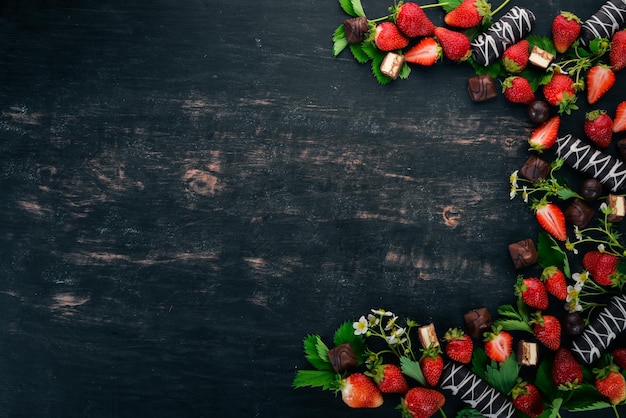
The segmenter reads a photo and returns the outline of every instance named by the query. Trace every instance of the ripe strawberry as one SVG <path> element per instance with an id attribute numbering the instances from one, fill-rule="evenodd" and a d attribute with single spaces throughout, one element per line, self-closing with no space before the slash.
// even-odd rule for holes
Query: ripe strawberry
<path id="1" fill-rule="evenodd" d="M 612 351 L 611 354 L 616 365 L 618 365 L 622 370 L 626 370 L 626 348 L 617 348 Z"/>
<path id="2" fill-rule="evenodd" d="M 512 335 L 506 331 L 502 331 L 500 326 L 496 326 L 491 332 L 485 333 L 484 348 L 486 355 L 491 359 L 502 364 L 511 354 L 513 341 Z"/>
<path id="3" fill-rule="evenodd" d="M 551 118 L 533 130 L 528 142 L 531 148 L 540 153 L 552 147 L 556 141 L 558 134 L 558 129 L 560 125 L 560 116 L 556 115 Z"/>
<path id="4" fill-rule="evenodd" d="M 515 286 L 515 291 L 516 295 L 521 297 L 524 302 L 530 307 L 542 310 L 546 310 L 549 304 L 547 291 L 543 282 L 534 277 L 526 278 L 519 276 Z"/>
<path id="5" fill-rule="evenodd" d="M 425 37 L 417 44 L 405 52 L 404 56 L 406 62 L 427 66 L 433 65 L 441 56 L 442 52 L 441 48 L 436 40 L 431 37 Z"/>
<path id="6" fill-rule="evenodd" d="M 505 69 L 510 73 L 517 74 L 524 70 L 528 64 L 529 54 L 529 42 L 524 39 L 508 47 L 504 52 L 502 58 Z"/>
<path id="7" fill-rule="evenodd" d="M 432 347 L 423 350 L 423 353 L 419 361 L 422 372 L 429 386 L 436 386 L 438 383 L 444 366 L 439 347 Z"/>
<path id="8" fill-rule="evenodd" d="M 619 71 L 626 68 L 626 30 L 620 30 L 615 33 L 611 39 L 611 48 L 609 52 L 609 62 L 612 67 L 613 71 Z"/>
<path id="9" fill-rule="evenodd" d="M 610 286 L 612 283 L 611 277 L 616 273 L 616 267 L 619 261 L 619 259 L 614 255 L 598 251 L 588 251 L 583 258 L 583 267 L 591 274 L 591 278 L 598 284 L 604 286 Z"/>
<path id="10" fill-rule="evenodd" d="M 436 27 L 434 33 L 438 40 L 442 48 L 445 57 L 453 61 L 463 61 L 469 58 L 471 54 L 470 41 L 466 34 L 459 32 L 453 31 L 443 27 Z"/>
<path id="11" fill-rule="evenodd" d="M 515 385 L 511 392 L 513 405 L 520 411 L 532 418 L 536 418 L 544 412 L 544 407 L 539 390 L 536 386 L 530 383 L 520 380 Z"/>
<path id="12" fill-rule="evenodd" d="M 586 77 L 587 91 L 587 99 L 590 104 L 595 104 L 614 84 L 616 80 L 615 74 L 611 68 L 605 65 L 594 65 L 588 72 Z"/>
<path id="13" fill-rule="evenodd" d="M 626 100 L 617 105 L 615 115 L 613 122 L 613 132 L 620 132 L 626 130 Z"/>
<path id="14" fill-rule="evenodd" d="M 378 49 L 382 51 L 391 51 L 401 49 L 407 46 L 409 41 L 399 30 L 395 24 L 391 22 L 384 22 L 376 26 L 374 41 Z"/>
<path id="15" fill-rule="evenodd" d="M 447 343 L 445 347 L 445 352 L 450 359 L 464 364 L 468 364 L 471 361 L 473 352 L 473 342 L 470 336 L 466 334 L 459 328 L 452 328 L 447 331 L 444 337 L 444 339 Z"/>
<path id="16" fill-rule="evenodd" d="M 542 315 L 541 312 L 536 312 L 532 317 L 530 322 L 533 327 L 533 333 L 537 339 L 546 347 L 551 350 L 556 350 L 560 347 L 561 337 L 561 326 L 559 321 L 555 316 L 549 315 Z"/>
<path id="17" fill-rule="evenodd" d="M 550 80 L 550 81 L 543 86 L 543 94 L 547 101 L 554 106 L 559 106 L 559 113 L 570 113 L 570 111 L 578 108 L 575 104 L 577 97 L 573 79 L 567 75 L 559 73 L 554 73 Z"/>
<path id="18" fill-rule="evenodd" d="M 503 92 L 505 99 L 511 102 L 516 103 L 529 104 L 535 100 L 535 95 L 527 79 L 520 76 L 512 76 L 507 78 L 503 82 Z"/>
<path id="19" fill-rule="evenodd" d="M 541 227 L 556 239 L 560 241 L 565 241 L 567 237 L 564 214 L 560 208 L 554 204 L 548 202 L 544 199 L 536 202 L 532 205 L 535 212 L 536 218 Z"/>
<path id="20" fill-rule="evenodd" d="M 352 408 L 375 408 L 381 406 L 383 402 L 383 398 L 379 389 L 369 377 L 361 373 L 353 373 L 343 380 L 340 389 L 344 403 Z"/>
<path id="21" fill-rule="evenodd" d="M 580 365 L 573 356 L 569 349 L 561 346 L 556 352 L 551 370 L 552 379 L 557 387 L 561 387 L 565 389 L 573 389 L 579 387 L 583 379 L 583 373 Z"/>
<path id="22" fill-rule="evenodd" d="M 569 12 L 563 12 L 556 16 L 552 23 L 552 33 L 554 45 L 558 53 L 565 53 L 574 41 L 576 41 L 579 36 L 581 28 L 581 21 L 577 16 Z"/>
<path id="23" fill-rule="evenodd" d="M 394 9 L 392 9 L 394 20 L 402 33 L 406 36 L 410 38 L 433 35 L 435 26 L 419 5 L 413 2 L 399 2 L 399 5 Z"/>
<path id="24" fill-rule="evenodd" d="M 600 394 L 608 398 L 611 404 L 616 405 L 626 400 L 626 380 L 623 375 L 619 372 L 619 368 L 614 364 L 613 364 L 601 369 L 594 369 L 594 373 L 596 377 L 594 381 L 594 385 Z"/>
<path id="25" fill-rule="evenodd" d="M 478 26 L 482 21 L 485 16 L 491 15 L 490 5 L 484 0 L 465 0 L 455 8 L 446 14 L 444 18 L 444 21 L 447 25 L 459 28 L 466 29 Z"/>
<path id="26" fill-rule="evenodd" d="M 613 121 L 607 113 L 603 110 L 594 110 L 587 113 L 583 127 L 585 134 L 593 141 L 595 145 L 601 148 L 607 148 L 611 143 L 613 128 Z"/>
<path id="27" fill-rule="evenodd" d="M 565 300 L 568 294 L 567 289 L 567 284 L 565 276 L 563 272 L 558 268 L 554 266 L 549 266 L 544 269 L 540 278 L 544 283 L 548 292 L 560 300 Z"/>
<path id="28" fill-rule="evenodd" d="M 401 370 L 398 366 L 391 364 L 378 364 L 364 374 L 372 378 L 382 393 L 406 393 L 409 388 L 408 384 Z"/>
<path id="29" fill-rule="evenodd" d="M 445 404 L 445 398 L 443 394 L 436 390 L 420 387 L 416 387 L 409 390 L 401 402 L 399 409 L 401 409 L 403 418 L 428 418 L 434 415 Z"/>

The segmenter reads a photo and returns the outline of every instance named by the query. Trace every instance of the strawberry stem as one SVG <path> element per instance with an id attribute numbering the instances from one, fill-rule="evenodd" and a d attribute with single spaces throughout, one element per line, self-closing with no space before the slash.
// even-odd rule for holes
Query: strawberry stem
<path id="1" fill-rule="evenodd" d="M 510 0 L 505 0 L 503 3 L 494 10 L 493 10 L 491 14 L 492 16 L 496 14 L 505 7 L 507 3 L 509 3 Z"/>
<path id="2" fill-rule="evenodd" d="M 447 416 L 442 408 L 440 408 L 439 411 L 441 414 L 443 418 L 447 418 Z"/>
<path id="3" fill-rule="evenodd" d="M 427 5 L 421 5 L 420 8 L 425 9 L 437 7 L 442 6 L 440 7 L 446 6 L 450 3 L 448 2 L 444 2 L 440 3 L 436 3 Z"/>
<path id="4" fill-rule="evenodd" d="M 612 408 L 614 412 L 616 417 L 619 418 L 620 418 L 620 416 L 618 412 L 615 404 L 612 404 Z"/>

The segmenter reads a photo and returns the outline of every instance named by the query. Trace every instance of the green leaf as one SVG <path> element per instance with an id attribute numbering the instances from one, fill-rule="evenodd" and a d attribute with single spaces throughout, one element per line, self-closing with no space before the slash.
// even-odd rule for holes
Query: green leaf
<path id="1" fill-rule="evenodd" d="M 364 41 L 361 45 L 361 48 L 366 55 L 372 60 L 381 55 L 382 53 L 375 45 L 373 42 L 368 41 Z"/>
<path id="2" fill-rule="evenodd" d="M 383 85 L 388 84 L 394 80 L 390 77 L 389 77 L 382 73 L 380 66 L 384 57 L 377 56 L 372 59 L 371 69 L 373 74 L 379 83 Z"/>
<path id="3" fill-rule="evenodd" d="M 553 381 L 551 376 L 551 372 L 552 362 L 547 360 L 543 360 L 539 366 L 537 371 L 534 384 L 542 393 L 546 399 L 551 400 L 555 399 L 557 395 L 558 391 Z"/>
<path id="4" fill-rule="evenodd" d="M 334 57 L 338 56 L 348 45 L 348 41 L 345 37 L 345 33 L 344 29 L 343 25 L 338 26 L 333 35 L 333 50 L 332 52 Z"/>
<path id="5" fill-rule="evenodd" d="M 521 367 L 517 362 L 515 354 L 514 353 L 505 359 L 504 363 L 499 363 L 492 361 L 490 365 L 488 365 L 485 371 L 485 381 L 501 393 L 507 395 L 512 390 L 516 383 Z"/>
<path id="6" fill-rule="evenodd" d="M 357 17 L 351 0 L 339 0 L 340 5 L 344 12 L 350 16 L 355 17 Z"/>
<path id="7" fill-rule="evenodd" d="M 572 391 L 572 395 L 563 405 L 568 411 L 581 411 L 599 409 L 610 406 L 610 404 L 606 402 L 606 398 L 599 393 L 594 386 L 588 383 L 583 383 L 581 387 Z"/>
<path id="8" fill-rule="evenodd" d="M 352 7 L 354 12 L 356 16 L 363 17 L 365 17 L 365 13 L 361 3 L 361 0 L 351 0 Z"/>
<path id="9" fill-rule="evenodd" d="M 514 319 L 519 321 L 523 320 L 519 313 L 518 313 L 512 305 L 508 304 L 503 304 L 505 305 L 501 305 L 498 309 L 498 314 L 507 318 Z"/>
<path id="10" fill-rule="evenodd" d="M 554 239 L 547 232 L 541 232 L 538 237 L 537 247 L 538 253 L 539 263 L 542 268 L 550 266 L 555 266 L 563 270 L 566 277 L 571 277 L 569 269 L 569 263 L 565 253 Z"/>
<path id="11" fill-rule="evenodd" d="M 321 388 L 324 390 L 337 390 L 339 386 L 339 375 L 331 371 L 309 370 L 299 370 L 296 374 L 293 383 L 294 388 L 310 387 L 317 388 Z"/>
<path id="12" fill-rule="evenodd" d="M 456 416 L 456 418 L 482 418 L 485 416 L 475 409 L 474 408 L 466 407 L 458 412 Z"/>
<path id="13" fill-rule="evenodd" d="M 411 72 L 411 69 L 409 65 L 405 62 L 402 67 L 399 73 L 398 77 L 401 79 L 407 79 L 409 76 Z"/>
<path id="14" fill-rule="evenodd" d="M 530 45 L 531 51 L 533 47 L 536 46 L 556 56 L 557 51 L 551 38 L 544 36 L 530 35 L 526 38 Z"/>
<path id="15" fill-rule="evenodd" d="M 325 371 L 332 371 L 333 369 L 327 357 L 328 350 L 327 346 L 322 341 L 318 335 L 309 335 L 304 340 L 304 345 L 305 357 L 313 367 L 314 367 L 318 370 Z"/>
<path id="16" fill-rule="evenodd" d="M 544 412 L 537 418 L 555 418 L 560 417 L 559 411 L 560 411 L 562 400 L 561 398 L 555 398 L 550 407 L 546 408 Z"/>
<path id="17" fill-rule="evenodd" d="M 362 364 L 365 354 L 366 349 L 365 344 L 365 338 L 361 335 L 355 335 L 353 326 L 352 322 L 346 321 L 337 329 L 335 333 L 333 338 L 335 346 L 338 346 L 342 344 L 347 343 L 351 346 L 358 360 L 358 365 Z"/>
<path id="18" fill-rule="evenodd" d="M 562 188 L 557 191 L 557 196 L 562 200 L 567 200 L 571 198 L 575 198 L 576 197 L 580 199 L 583 199 L 583 197 L 579 195 L 579 194 L 568 188 Z"/>
<path id="19" fill-rule="evenodd" d="M 501 326 L 503 330 L 510 331 L 524 331 L 532 333 L 531 327 L 526 323 L 522 321 L 514 320 L 496 320 L 495 325 Z"/>
<path id="20" fill-rule="evenodd" d="M 611 404 L 605 401 L 599 401 L 588 404 L 587 406 L 569 409 L 570 412 L 575 412 L 586 411 L 602 409 L 611 407 Z"/>
<path id="21" fill-rule="evenodd" d="M 464 0 L 439 0 L 438 4 L 441 4 L 442 9 L 447 13 L 459 6 L 463 1 Z"/>
<path id="22" fill-rule="evenodd" d="M 472 359 L 472 371 L 479 377 L 485 381 L 485 370 L 487 366 L 491 361 L 482 348 L 475 348 Z"/>
<path id="23" fill-rule="evenodd" d="M 349 47 L 354 57 L 358 62 L 362 64 L 367 62 L 371 59 L 369 55 L 364 51 L 363 47 L 363 43 L 360 43 L 356 44 L 350 44 Z"/>
<path id="24" fill-rule="evenodd" d="M 420 385 L 425 386 L 427 385 L 425 378 L 421 370 L 419 363 L 403 355 L 400 359 L 401 369 L 404 374 L 416 380 Z"/>

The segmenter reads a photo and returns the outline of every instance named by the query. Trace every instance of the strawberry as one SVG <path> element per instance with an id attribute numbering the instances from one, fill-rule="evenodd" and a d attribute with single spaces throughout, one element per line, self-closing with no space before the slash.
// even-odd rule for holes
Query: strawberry
<path id="1" fill-rule="evenodd" d="M 614 362 L 618 365 L 621 369 L 626 370 L 626 348 L 617 348 L 612 351 L 611 354 L 613 357 Z"/>
<path id="2" fill-rule="evenodd" d="M 340 391 L 345 404 L 352 408 L 375 408 L 381 406 L 383 402 L 383 398 L 380 391 L 373 381 L 367 376 L 361 373 L 353 373 L 344 379 L 341 383 Z"/>
<path id="3" fill-rule="evenodd" d="M 468 36 L 460 32 L 450 30 L 443 27 L 435 27 L 434 32 L 442 48 L 445 57 L 453 61 L 463 61 L 469 58 L 471 54 L 470 43 Z"/>
<path id="4" fill-rule="evenodd" d="M 441 356 L 439 347 L 430 347 L 424 350 L 419 362 L 422 372 L 429 386 L 436 386 L 439 381 L 443 368 L 443 360 Z"/>
<path id="5" fill-rule="evenodd" d="M 587 73 L 586 79 L 587 89 L 587 99 L 590 104 L 594 104 L 614 85 L 616 78 L 612 69 L 608 66 L 599 64 L 592 67 Z"/>
<path id="6" fill-rule="evenodd" d="M 403 418 L 428 418 L 434 415 L 445 404 L 445 398 L 443 394 L 436 390 L 420 387 L 415 387 L 408 391 L 404 398 L 401 399 L 401 403 L 398 409 L 401 409 Z"/>
<path id="7" fill-rule="evenodd" d="M 567 75 L 559 73 L 555 73 L 543 87 L 543 94 L 547 101 L 554 106 L 559 106 L 559 113 L 565 113 L 569 114 L 571 110 L 575 110 L 578 108 L 575 104 L 577 97 L 573 79 Z"/>
<path id="8" fill-rule="evenodd" d="M 464 364 L 468 364 L 471 361 L 473 352 L 473 342 L 470 336 L 466 334 L 459 328 L 451 328 L 445 333 L 444 339 L 447 343 L 445 347 L 445 352 L 450 359 Z"/>
<path id="9" fill-rule="evenodd" d="M 393 18 L 401 32 L 406 36 L 410 38 L 426 36 L 433 36 L 435 26 L 419 5 L 413 2 L 399 2 L 397 7 L 392 8 Z"/>
<path id="10" fill-rule="evenodd" d="M 608 398 L 611 404 L 616 405 L 626 400 L 626 380 L 623 375 L 619 372 L 619 368 L 614 364 L 611 364 L 601 369 L 594 369 L 595 378 L 594 383 L 595 388 L 597 389 L 599 393 Z"/>
<path id="11" fill-rule="evenodd" d="M 568 293 L 567 288 L 567 284 L 566 279 L 564 274 L 558 267 L 552 266 L 547 266 L 543 271 L 540 278 L 544 283 L 548 292 L 560 300 L 566 300 Z"/>
<path id="12" fill-rule="evenodd" d="M 491 359 L 502 364 L 511 354 L 513 341 L 512 335 L 506 331 L 502 331 L 501 327 L 497 326 L 491 332 L 485 333 L 484 348 L 486 355 Z"/>
<path id="13" fill-rule="evenodd" d="M 539 201 L 536 201 L 532 206 L 535 211 L 536 218 L 541 227 L 556 239 L 560 241 L 565 241 L 567 237 L 564 215 L 562 211 L 557 205 L 547 202 L 544 198 Z"/>
<path id="14" fill-rule="evenodd" d="M 581 367 L 567 347 L 561 347 L 556 352 L 551 370 L 552 379 L 557 387 L 568 390 L 574 389 L 578 387 L 582 384 L 583 376 L 583 372 Z"/>
<path id="15" fill-rule="evenodd" d="M 464 1 L 445 15 L 444 20 L 445 23 L 450 26 L 465 29 L 471 28 L 481 24 L 485 16 L 490 16 L 491 12 L 489 4 L 484 0 L 464 0 Z"/>
<path id="16" fill-rule="evenodd" d="M 619 71 L 626 68 L 626 29 L 616 32 L 611 39 L 611 48 L 609 52 L 609 61 L 613 71 Z"/>
<path id="17" fill-rule="evenodd" d="M 507 78 L 503 82 L 503 91 L 505 99 L 511 102 L 516 103 L 529 104 L 535 100 L 535 95 L 527 79 L 520 76 L 512 76 Z"/>
<path id="18" fill-rule="evenodd" d="M 544 412 L 544 407 L 540 392 L 536 386 L 530 383 L 528 383 L 519 379 L 511 392 L 512 400 L 513 405 L 520 411 L 532 418 L 536 418 Z"/>
<path id="19" fill-rule="evenodd" d="M 540 153 L 552 147 L 556 141 L 558 134 L 558 129 L 560 125 L 560 116 L 556 115 L 551 118 L 533 130 L 528 142 L 531 148 Z"/>
<path id="20" fill-rule="evenodd" d="M 613 128 L 613 121 L 609 115 L 603 110 L 594 110 L 587 113 L 583 127 L 585 134 L 593 141 L 595 145 L 601 148 L 607 148 L 611 143 Z"/>
<path id="21" fill-rule="evenodd" d="M 374 34 L 374 41 L 378 49 L 382 51 L 391 51 L 401 49 L 407 46 L 409 41 L 399 30 L 395 24 L 391 22 L 384 22 L 378 25 L 377 24 Z"/>
<path id="22" fill-rule="evenodd" d="M 517 74 L 524 70 L 528 64 L 529 54 L 529 42 L 524 39 L 508 47 L 504 52 L 502 58 L 505 69 L 510 73 Z"/>
<path id="23" fill-rule="evenodd" d="M 608 253 L 597 251 L 588 251 L 583 258 L 583 267 L 591 274 L 591 278 L 598 284 L 604 286 L 608 286 L 612 284 L 612 280 L 611 278 L 616 272 L 616 267 L 619 261 L 619 259 L 614 255 Z"/>
<path id="24" fill-rule="evenodd" d="M 581 28 L 581 21 L 577 16 L 569 12 L 562 11 L 559 15 L 556 16 L 552 23 L 552 36 L 554 45 L 558 53 L 565 53 L 572 44 L 579 36 Z"/>
<path id="25" fill-rule="evenodd" d="M 614 119 L 613 120 L 613 132 L 620 132 L 626 130 L 626 100 L 617 105 Z"/>
<path id="26" fill-rule="evenodd" d="M 533 327 L 533 333 L 537 339 L 546 347 L 551 350 L 556 350 L 560 347 L 561 337 L 561 326 L 559 321 L 555 316 L 549 315 L 543 315 L 538 311 L 532 315 L 530 323 Z"/>
<path id="27" fill-rule="evenodd" d="M 431 37 L 425 37 L 417 44 L 405 52 L 404 56 L 406 62 L 427 66 L 431 66 L 441 57 L 442 51 L 437 41 Z"/>
<path id="28" fill-rule="evenodd" d="M 368 376 L 372 377 L 372 378 L 382 393 L 406 393 L 409 389 L 408 384 L 400 368 L 393 364 L 378 364 L 372 368 L 372 369 L 364 373 Z"/>
<path id="29" fill-rule="evenodd" d="M 515 286 L 515 294 L 521 297 L 524 302 L 530 307 L 542 310 L 546 310 L 549 304 L 547 291 L 543 282 L 534 277 L 526 278 L 519 276 Z"/>

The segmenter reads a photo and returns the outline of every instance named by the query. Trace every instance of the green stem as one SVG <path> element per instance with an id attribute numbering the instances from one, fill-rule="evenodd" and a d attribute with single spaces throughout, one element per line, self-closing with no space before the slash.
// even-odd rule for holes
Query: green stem
<path id="1" fill-rule="evenodd" d="M 447 416 L 442 408 L 440 408 L 439 411 L 441 414 L 443 418 L 447 418 Z"/>
<path id="2" fill-rule="evenodd" d="M 446 2 L 441 2 L 443 3 L 436 3 L 427 5 L 423 5 L 419 6 L 423 9 L 427 9 L 430 8 L 447 6 L 450 3 Z"/>
<path id="3" fill-rule="evenodd" d="M 505 7 L 507 3 L 509 3 L 510 0 L 505 0 L 503 3 L 494 10 L 493 10 L 491 14 L 492 16 L 496 14 Z"/>
<path id="4" fill-rule="evenodd" d="M 620 417 L 615 404 L 612 404 L 612 408 L 615 414 L 616 418 L 620 418 Z"/>

